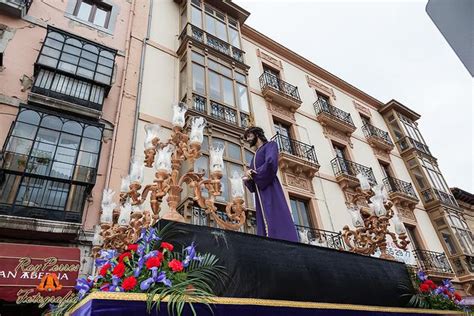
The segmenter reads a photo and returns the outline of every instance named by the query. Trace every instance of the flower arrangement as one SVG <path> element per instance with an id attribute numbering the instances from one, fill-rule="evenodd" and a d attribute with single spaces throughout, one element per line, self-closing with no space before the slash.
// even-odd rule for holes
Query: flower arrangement
<path id="1" fill-rule="evenodd" d="M 422 308 L 442 310 L 450 310 L 469 311 L 467 307 L 462 304 L 462 298 L 460 294 L 456 292 L 454 287 L 450 280 L 447 279 L 442 281 L 440 285 L 435 284 L 424 272 L 420 270 L 414 276 L 413 280 L 417 290 L 417 293 L 412 296 L 409 302 L 409 305 Z"/>
<path id="2" fill-rule="evenodd" d="M 101 250 L 99 258 L 95 262 L 97 269 L 97 275 L 78 279 L 75 287 L 79 301 L 85 297 L 88 293 L 98 291 L 136 293 L 147 293 L 147 309 L 149 313 L 153 307 L 159 309 L 161 301 L 166 297 L 168 301 L 168 312 L 177 315 L 182 315 L 185 304 L 189 304 L 191 311 L 196 314 L 191 302 L 205 303 L 210 309 L 213 293 L 212 286 L 217 282 L 222 282 L 226 274 L 222 266 L 217 265 L 218 260 L 214 254 L 197 254 L 194 243 L 186 247 L 181 252 L 175 251 L 174 245 L 164 241 L 159 235 L 165 236 L 154 228 L 142 229 L 140 237 L 135 244 L 128 245 L 126 251 L 120 254 L 115 250 Z M 55 308 L 58 312 L 65 308 Z M 166 230 L 167 226 L 161 230 Z"/>

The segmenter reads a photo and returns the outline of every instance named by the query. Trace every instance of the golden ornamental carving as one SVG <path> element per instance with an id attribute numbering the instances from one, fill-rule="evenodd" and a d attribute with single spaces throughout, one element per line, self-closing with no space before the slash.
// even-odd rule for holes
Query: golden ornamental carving
<path id="1" fill-rule="evenodd" d="M 113 190 L 104 190 L 101 219 L 94 238 L 94 256 L 101 249 L 116 249 L 123 252 L 126 246 L 136 241 L 141 232 L 142 228 L 147 228 L 154 225 L 160 218 L 170 220 L 184 222 L 184 217 L 176 211 L 181 197 L 181 193 L 185 185 L 189 186 L 194 192 L 193 200 L 223 229 L 238 230 L 246 221 L 242 175 L 235 174 L 228 177 L 232 185 L 232 200 L 227 203 L 225 211 L 227 219 L 221 219 L 217 213 L 216 198 L 222 194 L 221 187 L 222 172 L 224 165 L 222 158 L 224 147 L 210 147 L 210 177 L 206 179 L 203 171 L 194 171 L 194 163 L 201 155 L 201 144 L 203 140 L 203 131 L 207 123 L 202 117 L 193 117 L 188 120 L 191 126 L 189 136 L 184 128 L 186 107 L 182 102 L 174 108 L 172 136 L 165 142 L 160 142 L 158 135 L 160 128 L 157 124 L 146 124 L 145 156 L 144 161 L 134 160 L 131 167 L 130 175 L 123 179 L 119 198 L 121 206 L 120 211 L 116 210 L 113 201 Z M 156 169 L 153 183 L 142 185 L 144 167 Z M 165 197 L 169 208 L 164 215 L 160 217 L 161 203 Z M 183 161 L 188 161 L 191 166 L 189 170 L 182 170 Z M 141 211 L 145 206 L 145 202 L 149 203 L 151 210 Z M 207 191 L 206 197 L 202 194 Z"/>
<path id="2" fill-rule="evenodd" d="M 373 255 L 379 249 L 381 254 L 380 258 L 395 260 L 394 257 L 387 252 L 387 242 L 386 237 L 390 236 L 394 244 L 401 249 L 406 250 L 409 242 L 404 225 L 396 215 L 392 209 L 393 203 L 387 197 L 383 189 L 383 185 L 378 185 L 372 190 L 367 180 L 361 180 L 361 187 L 358 187 L 353 194 L 349 195 L 348 210 L 350 212 L 354 229 L 350 229 L 348 225 L 344 226 L 342 234 L 344 240 L 350 251 L 361 254 L 368 255 Z M 391 218 L 395 223 L 395 234 L 389 230 L 390 222 Z"/>

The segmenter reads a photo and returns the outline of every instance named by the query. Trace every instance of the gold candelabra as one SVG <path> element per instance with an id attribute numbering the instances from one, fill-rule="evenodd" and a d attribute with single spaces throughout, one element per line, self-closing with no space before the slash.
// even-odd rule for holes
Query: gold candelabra
<path id="1" fill-rule="evenodd" d="M 370 186 L 364 190 L 358 187 L 355 193 L 349 202 L 348 202 L 353 224 L 356 229 L 350 229 L 348 225 L 344 226 L 342 234 L 343 240 L 350 250 L 356 253 L 367 255 L 373 255 L 379 249 L 381 254 L 379 258 L 394 260 L 395 258 L 387 252 L 387 235 L 389 235 L 397 247 L 405 251 L 409 241 L 403 224 L 392 209 L 393 203 L 384 194 L 382 185 L 375 186 L 375 192 L 370 189 Z M 390 219 L 394 221 L 396 233 L 389 231 Z"/>
<path id="2" fill-rule="evenodd" d="M 194 171 L 194 163 L 201 155 L 201 144 L 203 140 L 203 131 L 207 121 L 200 117 L 193 117 L 188 120 L 191 126 L 190 136 L 184 130 L 186 106 L 181 103 L 174 107 L 173 125 L 171 137 L 165 142 L 160 142 L 158 135 L 160 128 L 157 124 L 149 124 L 145 126 L 146 136 L 144 153 L 145 157 L 143 161 L 136 160 L 132 163 L 130 175 L 122 179 L 120 198 L 121 211 L 116 210 L 115 205 L 112 201 L 114 193 L 110 190 L 104 190 L 102 205 L 102 215 L 94 237 L 93 255 L 97 256 L 100 249 L 113 249 L 124 251 L 127 245 L 133 243 L 138 239 L 142 228 L 147 228 L 154 225 L 160 218 L 180 222 L 185 222 L 184 217 L 176 211 L 181 198 L 181 193 L 185 184 L 189 186 L 194 194 L 193 200 L 223 229 L 238 230 L 246 221 L 244 198 L 244 190 L 241 175 L 233 175 L 230 179 L 232 186 L 232 200 L 228 202 L 225 210 L 226 218 L 222 218 L 217 214 L 216 198 L 222 194 L 221 190 L 224 164 L 222 158 L 223 148 L 211 147 L 210 152 L 210 175 L 208 179 L 204 178 L 204 172 Z M 156 168 L 153 183 L 142 186 L 144 168 Z M 165 196 L 169 210 L 160 217 L 161 204 Z M 190 169 L 181 174 L 182 166 L 184 161 L 190 161 Z M 141 210 L 148 199 L 151 211 Z M 207 198 L 203 194 L 203 189 L 208 191 Z"/>

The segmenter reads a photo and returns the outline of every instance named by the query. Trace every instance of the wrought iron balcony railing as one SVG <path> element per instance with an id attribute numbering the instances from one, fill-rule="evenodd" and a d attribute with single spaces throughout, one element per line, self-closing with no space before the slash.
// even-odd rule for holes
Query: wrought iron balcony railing
<path id="1" fill-rule="evenodd" d="M 402 180 L 391 177 L 386 177 L 386 178 L 382 180 L 388 193 L 395 193 L 397 192 L 405 194 L 416 199 L 418 199 L 416 195 L 415 191 L 411 183 L 403 181 Z"/>
<path id="2" fill-rule="evenodd" d="M 180 35 L 178 39 L 183 40 L 187 36 L 192 39 L 204 44 L 230 57 L 239 62 L 244 63 L 244 51 L 241 50 L 218 38 L 195 26 L 189 23 L 188 23 Z"/>
<path id="3" fill-rule="evenodd" d="M 20 18 L 26 15 L 33 1 L 34 0 L 0 0 L 0 12 L 5 11 L 6 13 Z"/>
<path id="4" fill-rule="evenodd" d="M 410 137 L 406 136 L 397 141 L 397 142 L 402 153 L 409 149 L 413 148 L 419 151 L 428 155 L 432 156 L 428 146 Z"/>
<path id="5" fill-rule="evenodd" d="M 366 176 L 371 184 L 376 184 L 375 177 L 373 173 L 372 168 L 338 157 L 337 157 L 330 161 L 332 166 L 334 173 L 336 177 L 343 175 L 347 175 L 350 176 L 355 177 L 359 174 L 362 174 Z"/>
<path id="6" fill-rule="evenodd" d="M 310 227 L 295 225 L 296 229 L 297 229 L 299 241 L 302 243 L 340 250 L 345 250 L 345 245 L 343 241 L 341 233 L 312 228 Z"/>
<path id="7" fill-rule="evenodd" d="M 264 90 L 270 88 L 277 90 L 286 96 L 296 100 L 296 101 L 301 102 L 301 97 L 300 99 L 298 88 L 282 80 L 276 76 L 270 73 L 265 72 L 259 77 L 260 85 L 261 89 Z"/>
<path id="8" fill-rule="evenodd" d="M 454 273 L 449 263 L 448 259 L 444 253 L 435 252 L 426 250 L 414 249 L 413 253 L 417 260 L 419 265 L 422 270 L 431 272 L 440 273 Z"/>
<path id="9" fill-rule="evenodd" d="M 444 192 L 434 188 L 430 188 L 421 192 L 421 195 L 425 203 L 429 203 L 436 200 L 441 202 L 442 203 L 453 206 L 458 206 L 456 199 L 450 194 Z"/>
<path id="10" fill-rule="evenodd" d="M 0 214 L 57 221 L 81 223 L 82 217 L 82 211 L 89 189 L 84 186 L 71 184 L 71 181 L 40 176 L 27 176 L 15 171 L 0 169 Z"/>
<path id="11" fill-rule="evenodd" d="M 354 127 L 355 129 L 355 126 L 352 120 L 350 113 L 344 111 L 336 107 L 324 102 L 322 102 L 319 100 L 313 104 L 316 114 L 317 115 L 321 113 L 325 113 L 336 119 Z"/>
<path id="12" fill-rule="evenodd" d="M 191 216 L 190 223 L 194 225 L 203 226 L 207 226 L 212 227 L 219 228 L 217 224 L 211 220 L 210 215 L 206 214 L 206 210 L 201 208 L 197 206 L 191 206 Z M 251 226 L 243 225 L 239 231 L 244 232 L 250 234 L 256 234 L 256 221 L 255 216 L 251 215 L 253 216 L 248 217 L 248 222 L 249 220 Z M 217 211 L 218 216 L 224 220 L 228 221 L 227 214 L 223 211 Z M 184 209 L 179 209 L 180 214 L 184 216 Z M 248 216 L 249 215 L 253 212 L 249 212 Z"/>
<path id="13" fill-rule="evenodd" d="M 211 116 L 212 116 L 218 119 L 234 125 L 238 125 L 237 122 L 237 111 L 224 105 L 211 101 Z"/>
<path id="14" fill-rule="evenodd" d="M 240 113 L 240 126 L 244 128 L 248 128 L 250 123 L 250 116 L 248 114 L 241 112 Z"/>
<path id="15" fill-rule="evenodd" d="M 279 148 L 280 152 L 284 152 L 303 159 L 310 163 L 314 165 L 318 165 L 318 161 L 316 155 L 314 147 L 305 143 L 299 141 L 277 133 L 272 139 L 277 143 Z"/>
<path id="16" fill-rule="evenodd" d="M 59 99 L 86 107 L 101 111 L 106 93 L 105 88 L 92 82 L 63 73 L 55 71 L 51 71 L 46 69 L 41 69 L 36 77 L 36 79 L 32 88 L 32 92 Z"/>
<path id="17" fill-rule="evenodd" d="M 393 145 L 393 143 L 391 139 L 390 138 L 389 133 L 378 128 L 370 124 L 364 124 L 362 128 L 364 134 L 366 138 L 372 137 L 376 137 L 382 140 L 389 145 Z"/>

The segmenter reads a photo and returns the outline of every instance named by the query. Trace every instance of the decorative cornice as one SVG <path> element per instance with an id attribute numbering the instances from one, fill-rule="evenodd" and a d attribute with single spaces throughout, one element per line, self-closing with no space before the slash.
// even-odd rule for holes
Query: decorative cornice
<path id="1" fill-rule="evenodd" d="M 282 68 L 283 70 L 283 66 L 281 61 L 273 57 L 257 48 L 257 56 L 259 57 L 266 62 L 267 62 L 273 66 L 281 70 Z"/>
<path id="2" fill-rule="evenodd" d="M 285 47 L 247 25 L 242 25 L 241 28 L 242 35 L 258 44 L 258 46 L 263 47 L 268 51 L 281 56 L 287 60 L 302 68 L 312 76 L 320 78 L 325 81 L 346 92 L 366 103 L 378 107 L 384 106 L 382 102 L 362 91 L 338 77 L 329 72 L 303 57 Z"/>
<path id="3" fill-rule="evenodd" d="M 309 87 L 320 91 L 326 94 L 336 100 L 336 96 L 333 89 L 319 82 L 315 79 L 311 78 L 310 76 L 306 75 L 306 77 Z"/>
<path id="4" fill-rule="evenodd" d="M 356 110 L 360 112 L 369 117 L 371 117 L 371 113 L 369 109 L 365 106 L 354 100 L 353 99 L 354 108 L 355 106 Z"/>

